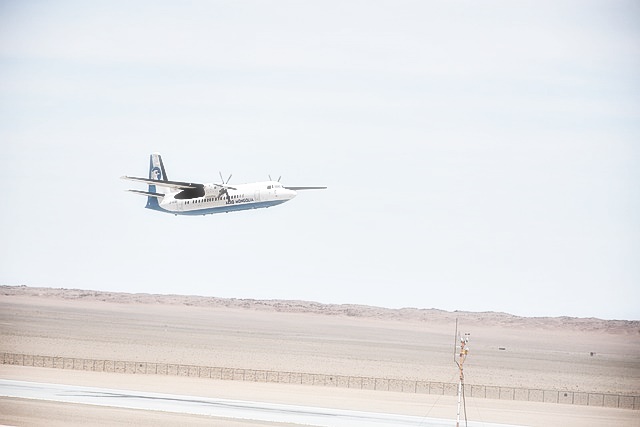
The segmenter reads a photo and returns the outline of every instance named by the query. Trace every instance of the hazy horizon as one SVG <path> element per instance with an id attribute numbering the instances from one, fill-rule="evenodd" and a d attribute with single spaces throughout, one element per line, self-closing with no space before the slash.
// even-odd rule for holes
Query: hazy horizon
<path id="1" fill-rule="evenodd" d="M 327 303 L 319 301 L 292 299 L 268 299 L 221 297 L 213 295 L 181 294 L 175 293 L 133 292 L 101 290 L 86 288 L 75 288 L 17 285 L 0 284 L 0 288 L 25 288 L 34 290 L 43 289 L 54 291 L 72 291 L 85 292 L 99 295 L 106 294 L 153 296 L 164 297 L 205 298 L 210 298 L 220 300 L 245 302 L 295 302 L 306 303 L 328 307 L 332 306 L 343 307 L 355 306 L 359 307 L 376 309 L 391 310 L 398 310 L 437 311 L 452 314 L 460 313 L 477 314 L 491 314 L 504 315 L 529 319 L 544 318 L 566 318 L 582 320 L 587 320 L 592 319 L 604 321 L 625 322 L 640 322 L 640 319 L 602 318 L 590 316 L 591 317 L 567 316 L 562 315 L 556 316 L 524 316 L 502 311 L 487 310 L 483 311 L 465 310 L 448 310 L 435 307 L 417 307 L 413 306 L 391 307 L 354 303 Z M 106 301 L 100 300 L 103 302 L 128 304 L 130 302 L 116 301 Z M 81 296 L 73 299 L 81 299 L 85 296 Z M 141 302 L 145 304 L 148 302 Z"/>

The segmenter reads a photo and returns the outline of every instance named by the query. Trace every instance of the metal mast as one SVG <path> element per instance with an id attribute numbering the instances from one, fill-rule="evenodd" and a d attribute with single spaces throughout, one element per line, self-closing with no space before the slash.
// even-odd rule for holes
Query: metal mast
<path id="1" fill-rule="evenodd" d="M 469 333 L 465 333 L 463 337 L 461 334 L 458 338 L 457 325 L 457 318 L 456 321 L 456 329 L 455 338 L 459 343 L 459 345 L 455 345 L 454 350 L 454 361 L 458 367 L 459 371 L 458 396 L 457 407 L 457 412 L 456 427 L 460 427 L 460 416 L 461 402 L 464 398 L 464 381 L 463 366 L 467 356 L 469 349 L 467 345 L 469 340 Z M 466 403 L 464 407 L 465 419 L 465 426 L 466 424 Z M 459 352 L 457 351 L 459 346 Z"/>

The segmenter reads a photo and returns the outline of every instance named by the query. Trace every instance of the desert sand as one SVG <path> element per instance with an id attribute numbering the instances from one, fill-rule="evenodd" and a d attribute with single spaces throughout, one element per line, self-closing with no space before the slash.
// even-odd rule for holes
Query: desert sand
<path id="1" fill-rule="evenodd" d="M 566 318 L 524 318 L 502 313 L 473 313 L 410 309 L 395 310 L 353 305 L 324 305 L 312 302 L 235 300 L 192 296 L 170 296 L 22 287 L 0 287 L 0 352 L 64 357 L 188 364 L 205 366 L 428 381 L 455 382 L 458 374 L 453 360 L 455 318 L 460 331 L 470 333 L 470 352 L 465 367 L 466 384 L 633 395 L 640 395 L 640 322 Z M 400 413 L 427 415 L 429 407 L 433 408 L 429 416 L 455 417 L 455 397 L 279 384 L 261 384 L 146 375 L 127 381 L 128 375 L 40 368 L 28 368 L 3 365 L 0 371 L 2 378 L 24 379 L 55 378 L 92 384 L 141 384 L 141 378 L 153 390 L 183 388 L 190 393 L 208 391 L 219 397 L 233 389 L 238 396 L 257 394 L 260 399 L 290 403 L 322 402 L 325 398 L 348 409 L 381 408 L 387 402 Z M 582 420 L 581 425 L 638 425 L 639 411 L 532 402 L 506 402 L 488 399 L 470 399 L 470 413 L 477 421 L 521 423 L 531 425 L 570 425 L 569 420 Z M 118 424 L 120 419 L 132 419 L 128 411 L 116 410 L 108 417 L 74 405 L 1 400 L 0 423 L 39 425 L 36 408 L 47 414 L 59 414 L 59 425 L 69 425 L 71 413 L 88 422 L 94 417 Z M 143 425 L 157 425 L 161 416 L 165 425 L 175 424 L 176 415 L 147 413 L 136 418 Z M 189 425 L 212 420 L 188 417 Z M 224 419 L 219 425 L 249 425 Z"/>

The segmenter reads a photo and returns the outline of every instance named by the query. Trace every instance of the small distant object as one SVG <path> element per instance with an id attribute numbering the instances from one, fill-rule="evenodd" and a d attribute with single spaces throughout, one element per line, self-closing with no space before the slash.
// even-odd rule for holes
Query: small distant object
<path id="1" fill-rule="evenodd" d="M 504 351 L 507 349 L 504 347 L 499 347 L 499 350 Z"/>
<path id="2" fill-rule="evenodd" d="M 299 190 L 326 189 L 326 187 L 302 187 L 284 186 L 279 183 L 280 179 L 258 182 L 234 185 L 227 185 L 232 175 L 225 181 L 221 174 L 221 183 L 211 183 L 207 184 L 173 181 L 168 180 L 164 165 L 160 153 L 154 153 L 150 155 L 149 178 L 122 176 L 122 179 L 148 184 L 148 191 L 134 190 L 127 190 L 134 193 L 147 196 L 146 208 L 176 215 L 201 215 L 271 207 L 285 202 L 294 198 Z"/>
<path id="3" fill-rule="evenodd" d="M 594 352 L 590 352 L 590 356 L 592 356 L 592 357 L 596 355 L 596 353 Z"/>

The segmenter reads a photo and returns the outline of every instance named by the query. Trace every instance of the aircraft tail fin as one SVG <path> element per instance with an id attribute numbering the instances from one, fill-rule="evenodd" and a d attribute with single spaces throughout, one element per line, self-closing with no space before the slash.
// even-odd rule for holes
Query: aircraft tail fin
<path id="1" fill-rule="evenodd" d="M 158 181 L 158 184 L 149 184 L 147 192 L 148 196 L 146 208 L 155 209 L 160 209 L 158 196 L 166 194 L 172 189 L 162 186 L 162 181 L 168 181 L 168 179 L 160 153 L 155 152 L 150 155 L 149 178 L 154 181 Z"/>

